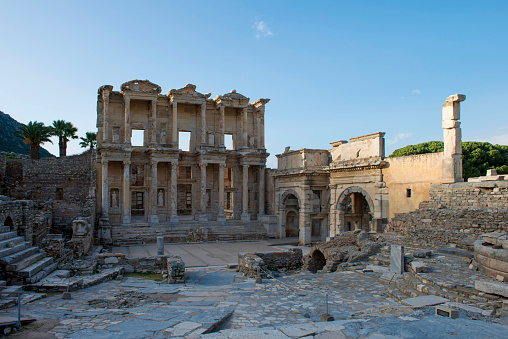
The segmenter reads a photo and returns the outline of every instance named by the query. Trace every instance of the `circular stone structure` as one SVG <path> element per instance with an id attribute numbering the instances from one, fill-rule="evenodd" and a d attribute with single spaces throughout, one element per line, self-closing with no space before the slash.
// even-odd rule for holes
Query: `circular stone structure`
<path id="1" fill-rule="evenodd" d="M 475 241 L 474 246 L 474 260 L 480 271 L 485 274 L 495 278 L 502 276 L 508 279 L 508 238 L 506 234 L 495 232 L 482 235 L 482 239 Z"/>

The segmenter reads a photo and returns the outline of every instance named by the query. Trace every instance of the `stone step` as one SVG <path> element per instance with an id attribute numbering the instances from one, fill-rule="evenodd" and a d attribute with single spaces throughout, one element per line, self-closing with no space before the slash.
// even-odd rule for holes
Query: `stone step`
<path id="1" fill-rule="evenodd" d="M 31 277 L 25 279 L 25 283 L 27 284 L 31 284 L 36 283 L 42 279 L 43 279 L 53 272 L 57 267 L 59 263 L 52 263 Z"/>
<path id="2" fill-rule="evenodd" d="M 21 270 L 37 262 L 43 258 L 45 257 L 46 253 L 42 252 L 38 252 L 26 258 L 14 263 L 7 265 L 6 269 L 7 271 L 16 272 Z"/>
<path id="3" fill-rule="evenodd" d="M 30 247 L 17 252 L 16 252 L 8 256 L 6 256 L 0 259 L 0 262 L 7 264 L 15 263 L 39 252 L 41 250 L 37 247 Z"/>
<path id="4" fill-rule="evenodd" d="M 0 299 L 0 310 L 7 309 L 13 307 L 17 305 L 17 297 L 3 297 L 1 298 Z"/>
<path id="5" fill-rule="evenodd" d="M 0 290 L 4 289 L 7 285 L 7 282 L 4 280 L 0 280 Z"/>
<path id="6" fill-rule="evenodd" d="M 15 231 L 11 231 L 13 232 L 6 232 L 0 233 L 0 241 L 9 239 L 14 238 L 17 236 L 17 232 Z"/>
<path id="7" fill-rule="evenodd" d="M 7 286 L 9 287 L 5 287 L 1 292 L 0 290 L 0 296 L 5 297 L 16 297 L 18 296 L 18 292 L 22 292 L 23 289 L 22 286 Z"/>
<path id="8" fill-rule="evenodd" d="M 29 278 L 33 276 L 37 273 L 53 263 L 53 258 L 51 257 L 46 257 L 35 263 L 19 271 L 18 273 L 21 278 Z"/>
<path id="9" fill-rule="evenodd" d="M 8 248 L 0 249 L 0 258 L 2 258 L 24 250 L 32 246 L 30 242 L 23 242 L 19 244 L 18 244 L 13 247 Z"/>
<path id="10" fill-rule="evenodd" d="M 0 241 L 0 249 L 9 248 L 14 246 L 15 245 L 25 241 L 24 237 L 15 237 L 13 238 Z"/>
<path id="11" fill-rule="evenodd" d="M 10 232 L 10 226 L 1 226 L 0 229 L 0 233 L 3 233 Z"/>

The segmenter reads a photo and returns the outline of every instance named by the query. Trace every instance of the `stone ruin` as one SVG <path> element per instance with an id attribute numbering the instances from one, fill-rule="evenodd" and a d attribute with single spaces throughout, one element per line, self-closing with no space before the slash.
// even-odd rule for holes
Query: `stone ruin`
<path id="1" fill-rule="evenodd" d="M 482 273 L 503 282 L 508 280 L 508 237 L 507 233 L 494 232 L 488 233 L 482 235 L 480 240 L 475 241 L 474 246 L 474 259 L 471 266 L 477 266 Z"/>
<path id="2" fill-rule="evenodd" d="M 287 251 L 264 252 L 252 253 L 240 253 L 238 261 L 238 271 L 251 278 L 257 278 L 259 274 L 263 278 L 271 278 L 274 274 L 277 275 L 281 272 L 289 272 L 297 270 L 302 266 L 303 261 L 302 250 L 298 248 L 294 248 Z"/>
<path id="3" fill-rule="evenodd" d="M 309 254 L 304 257 L 304 264 L 303 269 L 315 273 L 320 270 L 324 272 L 336 272 L 340 267 L 344 267 L 352 263 L 368 260 L 369 257 L 375 255 L 385 244 L 379 241 L 373 236 L 364 231 L 361 230 L 342 233 L 329 242 L 313 245 Z"/>

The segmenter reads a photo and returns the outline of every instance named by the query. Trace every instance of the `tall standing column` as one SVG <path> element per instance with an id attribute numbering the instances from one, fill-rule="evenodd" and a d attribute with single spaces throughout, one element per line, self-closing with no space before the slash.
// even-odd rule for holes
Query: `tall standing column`
<path id="1" fill-rule="evenodd" d="M 224 213 L 224 198 L 225 200 L 224 191 L 224 174 L 225 164 L 221 163 L 219 165 L 219 195 L 218 199 L 219 205 L 218 221 L 225 221 L 226 219 Z"/>
<path id="2" fill-rule="evenodd" d="M 103 117 L 103 141 L 108 141 L 109 139 L 109 124 L 108 120 L 109 110 L 109 96 L 110 92 L 104 89 L 103 94 L 103 113 L 102 111 Z"/>
<path id="3" fill-rule="evenodd" d="M 199 216 L 199 221 L 207 221 L 206 209 L 207 207 L 206 200 L 206 168 L 207 164 L 203 162 L 202 162 L 198 165 L 200 165 L 201 173 L 201 183 L 200 198 L 201 212 Z"/>
<path id="4" fill-rule="evenodd" d="M 131 202 L 130 179 L 130 161 L 124 161 L 123 164 L 124 168 L 123 177 L 123 213 L 122 222 L 125 224 L 131 222 Z"/>
<path id="5" fill-rule="evenodd" d="M 128 97 L 124 97 L 124 142 L 126 143 L 130 143 L 131 141 L 131 135 L 130 114 L 130 98 Z"/>
<path id="6" fill-rule="evenodd" d="M 206 102 L 201 105 L 201 144 L 203 145 L 207 144 L 206 137 Z"/>
<path id="7" fill-rule="evenodd" d="M 156 144 L 156 134 L 157 110 L 157 99 L 153 99 L 151 102 L 151 108 L 150 127 L 150 144 Z"/>
<path id="8" fill-rule="evenodd" d="M 243 145 L 244 147 L 248 147 L 248 128 L 247 130 L 248 121 L 247 108 L 243 108 L 242 123 L 242 135 Z"/>
<path id="9" fill-rule="evenodd" d="M 448 97 L 442 107 L 442 123 L 444 138 L 444 153 L 442 163 L 442 183 L 450 183 L 461 182 L 463 181 L 462 172 L 462 149 L 460 121 L 460 103 L 466 99 L 466 95 L 456 94 Z"/>
<path id="10" fill-rule="evenodd" d="M 102 167 L 102 217 L 106 219 L 109 219 L 109 192 L 108 171 L 108 160 L 107 160 L 103 158 L 101 161 Z"/>
<path id="11" fill-rule="evenodd" d="M 149 209 L 150 213 L 149 220 L 152 223 L 159 223 L 158 217 L 157 208 L 157 197 L 158 179 L 157 170 L 158 162 L 155 160 L 151 160 L 151 179 L 149 191 Z"/>
<path id="12" fill-rule="evenodd" d="M 259 211 L 259 216 L 263 216 L 265 213 L 265 167 L 266 166 L 263 165 L 259 166 L 259 187 L 258 191 L 259 191 L 258 197 Z"/>
<path id="13" fill-rule="evenodd" d="M 249 165 L 245 164 L 243 166 L 243 175 L 242 196 L 242 211 L 241 220 L 248 221 L 250 221 L 250 216 L 248 212 L 248 194 L 249 196 L 248 187 L 248 173 Z"/>
<path id="14" fill-rule="evenodd" d="M 256 147 L 258 148 L 262 148 L 261 141 L 261 124 L 260 113 L 259 111 L 254 113 L 255 115 L 255 121 L 256 127 L 255 125 L 257 137 Z"/>
<path id="15" fill-rule="evenodd" d="M 336 189 L 337 185 L 331 184 L 329 187 L 330 196 L 329 213 L 330 217 L 329 218 L 329 237 L 331 238 L 335 237 L 337 233 L 336 226 L 336 214 L 335 203 L 337 198 L 336 195 Z"/>
<path id="16" fill-rule="evenodd" d="M 177 118 L 177 102 L 175 101 L 173 101 L 173 107 L 172 126 L 172 142 L 174 146 L 172 147 L 177 148 L 178 148 L 178 137 Z"/>
<path id="17" fill-rule="evenodd" d="M 171 211 L 170 222 L 173 223 L 178 222 L 177 209 L 177 168 L 178 164 L 177 161 L 173 161 L 175 162 L 171 162 L 171 168 L 170 189 L 170 205 Z"/>
<path id="18" fill-rule="evenodd" d="M 220 106 L 220 121 L 219 125 L 220 131 L 220 146 L 223 147 L 225 146 L 225 108 L 224 106 Z"/>
<path id="19" fill-rule="evenodd" d="M 260 111 L 260 135 L 259 148 L 265 148 L 265 144 L 264 127 L 264 109 Z"/>

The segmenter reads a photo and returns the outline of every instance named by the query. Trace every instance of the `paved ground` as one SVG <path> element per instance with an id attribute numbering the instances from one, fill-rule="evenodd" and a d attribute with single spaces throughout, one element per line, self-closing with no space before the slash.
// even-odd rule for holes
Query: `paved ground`
<path id="1" fill-rule="evenodd" d="M 185 243 L 177 244 L 172 243 L 165 245 L 165 254 L 177 254 L 181 256 L 187 268 L 188 267 L 220 266 L 238 262 L 238 253 L 245 252 L 260 252 L 273 251 L 278 249 L 285 250 L 292 247 L 298 247 L 284 244 L 298 244 L 298 238 L 288 238 L 284 239 L 272 239 L 256 241 L 222 242 L 213 242 L 186 244 Z M 145 245 L 139 245 L 119 247 L 113 247 L 112 253 L 124 253 L 128 257 L 136 258 L 156 255 L 156 244 L 147 244 Z M 299 247 L 303 249 L 304 255 L 308 253 L 310 249 L 309 247 Z"/>

